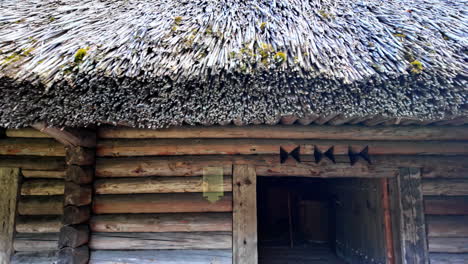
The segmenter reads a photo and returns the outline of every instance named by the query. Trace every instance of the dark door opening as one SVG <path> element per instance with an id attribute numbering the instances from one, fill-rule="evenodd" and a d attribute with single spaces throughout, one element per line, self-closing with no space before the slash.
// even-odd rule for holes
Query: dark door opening
<path id="1" fill-rule="evenodd" d="M 309 263 L 351 264 L 358 263 L 385 263 L 385 254 L 383 220 L 383 212 L 380 206 L 381 201 L 379 193 L 377 180 L 355 179 L 320 179 L 297 177 L 259 177 L 257 183 L 259 263 L 286 263 L 290 264 Z"/>

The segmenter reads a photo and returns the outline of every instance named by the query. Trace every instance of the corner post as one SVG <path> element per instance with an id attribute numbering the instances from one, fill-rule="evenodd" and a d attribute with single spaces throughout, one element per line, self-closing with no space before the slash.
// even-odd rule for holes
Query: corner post
<path id="1" fill-rule="evenodd" d="M 19 169 L 15 168 L 0 168 L 0 264 L 9 264 L 11 256 L 13 252 L 13 240 L 15 223 L 17 199 L 18 195 Z"/>

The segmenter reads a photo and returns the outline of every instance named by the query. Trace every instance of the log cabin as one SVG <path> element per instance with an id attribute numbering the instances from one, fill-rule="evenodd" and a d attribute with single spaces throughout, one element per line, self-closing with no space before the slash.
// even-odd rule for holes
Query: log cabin
<path id="1" fill-rule="evenodd" d="M 465 1 L 423 0 L 354 1 L 346 0 L 173 1 L 159 0 L 95 1 L 3 0 L 0 9 L 0 264 L 20 263 L 101 264 L 121 263 L 136 264 L 257 264 L 308 263 L 357 264 L 468 264 L 468 101 L 466 57 L 468 28 Z"/>

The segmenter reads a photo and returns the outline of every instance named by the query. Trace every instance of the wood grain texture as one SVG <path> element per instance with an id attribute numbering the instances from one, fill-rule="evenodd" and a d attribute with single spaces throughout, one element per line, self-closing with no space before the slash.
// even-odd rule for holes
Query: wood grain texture
<path id="1" fill-rule="evenodd" d="M 258 263 L 257 234 L 257 190 L 255 170 L 253 166 L 245 165 L 236 165 L 233 169 L 233 259 L 234 263 L 254 264 Z"/>
<path id="2" fill-rule="evenodd" d="M 90 166 L 85 166 L 69 165 L 66 171 L 65 177 L 65 181 L 73 182 L 77 184 L 88 184 L 92 183 L 94 176 L 94 171 L 95 171 L 94 167 Z"/>
<path id="3" fill-rule="evenodd" d="M 64 186 L 65 184 L 63 180 L 41 179 L 35 179 L 33 180 L 27 180 L 22 183 L 21 188 L 21 195 L 64 195 Z"/>
<path id="4" fill-rule="evenodd" d="M 195 264 L 232 264 L 232 250 L 125 250 L 119 251 L 101 250 L 91 251 L 91 255 L 89 264 L 113 264 L 117 263 L 136 264 L 188 264 L 186 263 Z"/>
<path id="5" fill-rule="evenodd" d="M 16 231 L 19 233 L 58 233 L 62 225 L 62 216 L 18 216 L 16 222 Z"/>
<path id="6" fill-rule="evenodd" d="M 91 210 L 90 206 L 76 206 L 70 205 L 72 206 L 67 206 L 62 210 L 64 210 L 63 217 L 63 224 L 66 225 L 80 224 L 86 222 L 90 219 L 91 211 Z"/>
<path id="7" fill-rule="evenodd" d="M 38 130 L 43 133 L 49 135 L 56 140 L 66 146 L 79 146 L 91 148 L 96 146 L 96 133 L 88 129 L 78 128 L 66 128 L 48 127 L 44 122 L 40 122 L 32 125 L 33 128 Z"/>
<path id="8" fill-rule="evenodd" d="M 312 125 L 313 126 L 302 126 L 298 125 L 290 126 L 277 125 L 273 126 L 268 126 L 260 125 L 258 126 L 248 126 L 240 127 L 236 126 L 208 127 L 184 127 L 152 130 L 148 129 L 142 129 L 111 127 L 100 127 L 98 130 L 98 137 L 103 138 L 249 138 L 284 139 L 319 139 L 342 140 L 468 140 L 468 127 L 451 127 L 447 126 L 433 127 L 412 126 L 400 127 L 374 127 L 352 126 L 337 127 Z M 332 123 L 337 124 L 340 122 L 336 119 Z M 317 118 L 308 118 L 313 121 Z"/>
<path id="9" fill-rule="evenodd" d="M 18 213 L 21 215 L 63 215 L 63 196 L 22 196 L 18 204 Z"/>
<path id="10" fill-rule="evenodd" d="M 231 232 L 180 232 L 176 233 L 92 233 L 89 247 L 94 250 L 130 250 L 153 249 L 230 249 L 232 246 L 232 236 Z"/>
<path id="11" fill-rule="evenodd" d="M 88 243 L 89 239 L 90 232 L 88 224 L 81 224 L 79 225 L 70 225 L 64 226 L 60 229 L 58 243 L 58 248 L 62 249 L 66 247 L 77 248 Z"/>
<path id="12" fill-rule="evenodd" d="M 468 215 L 468 196 L 450 196 L 446 197 L 440 196 L 424 196 L 424 205 L 425 213 L 431 215 Z"/>
<path id="13" fill-rule="evenodd" d="M 94 182 L 94 190 L 96 194 L 126 194 L 149 193 L 172 193 L 195 192 L 203 192 L 203 177 L 154 177 L 150 178 L 146 177 L 144 178 L 132 178 L 110 179 L 99 179 Z M 228 192 L 232 192 L 232 181 L 231 177 L 227 176 L 224 179 L 223 191 Z"/>
<path id="14" fill-rule="evenodd" d="M 63 145 L 56 141 L 52 139 L 34 139 L 12 138 L 5 138 L 0 140 L 0 155 L 18 155 L 41 156 L 48 156 L 61 157 L 65 156 L 65 149 Z"/>
<path id="15" fill-rule="evenodd" d="M 27 251 L 31 252 L 44 251 L 51 251 L 57 249 L 58 241 L 58 233 L 19 233 L 15 235 L 14 246 L 15 251 Z"/>
<path id="16" fill-rule="evenodd" d="M 88 247 L 88 246 L 85 245 L 77 248 L 66 247 L 59 250 L 58 255 L 58 260 L 57 264 L 88 264 L 90 255 L 90 251 Z"/>
<path id="17" fill-rule="evenodd" d="M 468 237 L 431 237 L 428 239 L 429 243 L 429 251 L 431 252 L 446 253 L 468 253 Z"/>
<path id="18" fill-rule="evenodd" d="M 468 263 L 468 253 L 457 254 L 457 253 L 452 254 L 448 253 L 430 253 L 430 263 L 433 264 L 464 264 Z"/>
<path id="19" fill-rule="evenodd" d="M 39 252 L 16 252 L 13 257 L 11 261 L 11 264 L 46 264 L 57 263 L 58 253 L 57 251 L 41 251 Z"/>
<path id="20" fill-rule="evenodd" d="M 84 206 L 87 205 L 91 204 L 92 200 L 92 186 L 90 185 L 79 185 L 73 182 L 65 182 L 64 195 L 64 205 Z"/>
<path id="21" fill-rule="evenodd" d="M 468 237 L 468 216 L 443 216 L 428 215 L 426 218 L 427 231 L 429 237 Z"/>
<path id="22" fill-rule="evenodd" d="M 8 264 L 13 251 L 13 241 L 16 211 L 17 203 L 19 175 L 19 169 L 7 168 L 0 168 L 0 264 Z"/>
<path id="23" fill-rule="evenodd" d="M 66 149 L 66 164 L 69 165 L 87 166 L 91 166 L 95 164 L 95 149 L 93 148 L 87 148 L 79 146 L 76 147 L 72 146 L 68 146 L 64 149 Z"/>
<path id="24" fill-rule="evenodd" d="M 22 128 L 20 129 L 6 129 L 5 134 L 8 137 L 28 138 L 52 138 L 51 136 L 45 133 L 41 132 L 36 129 L 32 128 Z"/>
<path id="25" fill-rule="evenodd" d="M 0 167 L 17 168 L 25 170 L 35 170 L 39 171 L 41 170 L 62 171 L 66 168 L 65 157 L 44 157 L 30 156 L 26 157 L 10 156 L 2 156 L 0 160 Z"/>
<path id="26" fill-rule="evenodd" d="M 230 193 L 226 193 L 219 201 L 212 203 L 203 197 L 203 193 L 175 193 L 173 194 L 146 194 L 124 195 L 96 195 L 93 201 L 93 213 L 98 214 L 134 213 L 171 213 L 194 212 L 228 212 L 232 211 L 232 196 Z"/>
<path id="27" fill-rule="evenodd" d="M 454 196 L 459 196 L 468 195 L 468 179 L 423 179 L 423 195 L 433 195 Z"/>
<path id="28" fill-rule="evenodd" d="M 167 213 L 165 214 L 136 214 L 102 215 L 95 215 L 91 218 L 90 223 L 91 230 L 94 232 L 198 232 L 221 231 L 232 231 L 232 213 L 226 213 Z"/>
<path id="29" fill-rule="evenodd" d="M 63 179 L 65 175 L 65 171 L 61 171 L 43 170 L 24 170 L 24 168 L 21 172 L 24 177 L 27 178 L 38 178 L 57 179 Z M 63 163 L 65 164 L 65 160 Z"/>

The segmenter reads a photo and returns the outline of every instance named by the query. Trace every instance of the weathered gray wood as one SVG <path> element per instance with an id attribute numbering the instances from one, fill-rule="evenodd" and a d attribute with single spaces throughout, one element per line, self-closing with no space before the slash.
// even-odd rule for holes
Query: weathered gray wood
<path id="1" fill-rule="evenodd" d="M 58 241 L 58 233 L 16 233 L 14 241 L 14 247 L 15 251 L 28 251 L 32 252 L 43 251 L 49 251 L 57 249 Z"/>
<path id="2" fill-rule="evenodd" d="M 88 184 L 92 182 L 94 177 L 94 168 L 90 166 L 85 166 L 69 165 L 66 171 L 65 177 L 64 177 L 66 181 L 75 182 L 73 183 L 80 184 Z"/>
<path id="3" fill-rule="evenodd" d="M 468 179 L 423 179 L 423 195 L 438 195 L 455 196 L 459 196 L 468 195 Z"/>
<path id="4" fill-rule="evenodd" d="M 89 226 L 85 224 L 80 224 L 82 225 L 73 225 L 63 226 L 60 230 L 59 236 L 58 245 L 59 248 L 63 248 L 67 247 L 76 248 L 83 245 L 88 243 L 89 239 L 90 229 L 89 231 Z"/>
<path id="5" fill-rule="evenodd" d="M 257 216 L 256 189 L 257 187 L 255 170 L 253 166 L 245 165 L 235 165 L 233 169 L 233 257 L 234 263 L 253 264 L 258 263 L 257 234 Z"/>
<path id="6" fill-rule="evenodd" d="M 26 180 L 22 183 L 21 188 L 21 195 L 64 195 L 64 180 L 44 179 L 33 179 L 31 180 Z"/>
<path id="7" fill-rule="evenodd" d="M 132 251 L 128 250 L 122 251 L 118 251 L 98 250 L 91 252 L 89 264 L 113 264 L 117 263 L 136 264 L 216 264 L 232 264 L 232 250 L 136 250 Z"/>
<path id="8" fill-rule="evenodd" d="M 428 249 L 426 237 L 425 222 L 423 207 L 423 198 L 421 182 L 421 171 L 417 168 L 401 168 L 396 181 L 397 186 L 392 190 L 394 191 L 392 199 L 397 200 L 391 203 L 396 206 L 393 220 L 398 222 L 396 232 L 398 236 L 394 238 L 399 240 L 399 246 L 396 248 L 401 250 L 401 264 L 428 264 Z"/>
<path id="9" fill-rule="evenodd" d="M 22 196 L 19 201 L 18 206 L 18 213 L 21 215 L 63 215 L 63 196 Z"/>
<path id="10" fill-rule="evenodd" d="M 58 255 L 58 251 L 42 251 L 38 252 L 16 252 L 13 257 L 11 261 L 11 264 L 49 264 L 56 263 L 57 261 Z"/>
<path id="11" fill-rule="evenodd" d="M 48 127 L 44 122 L 40 122 L 32 125 L 32 127 L 52 137 L 63 144 L 67 146 L 78 146 L 87 147 L 91 148 L 96 146 L 96 133 L 90 130 L 85 129 L 65 128 Z"/>
<path id="12" fill-rule="evenodd" d="M 90 223 L 91 230 L 94 232 L 197 232 L 220 231 L 232 231 L 232 213 L 190 213 L 170 214 L 165 214 L 135 214 L 113 215 L 95 215 L 91 218 Z"/>
<path id="13" fill-rule="evenodd" d="M 59 232 L 62 225 L 62 216 L 18 216 L 16 222 L 16 231 L 20 233 L 55 233 Z"/>
<path id="14" fill-rule="evenodd" d="M 427 240 L 429 240 L 429 251 L 431 252 L 446 253 L 468 253 L 468 237 L 431 237 Z"/>
<path id="15" fill-rule="evenodd" d="M 430 263 L 433 264 L 464 264 L 468 263 L 468 253 L 456 254 L 458 253 L 430 253 Z"/>
<path id="16" fill-rule="evenodd" d="M 15 221 L 18 192 L 19 169 L 9 168 L 0 168 L 0 264 L 8 264 L 13 250 L 13 240 Z"/>
<path id="17" fill-rule="evenodd" d="M 64 200 L 64 204 L 66 205 L 83 206 L 91 204 L 92 198 L 92 187 L 89 185 L 79 185 L 73 182 L 65 182 Z"/>
<path id="18" fill-rule="evenodd" d="M 232 245 L 232 232 L 179 232 L 177 233 L 92 233 L 89 245 L 90 249 L 97 250 L 128 250 L 151 249 L 231 249 Z"/>
<path id="19" fill-rule="evenodd" d="M 426 218 L 427 231 L 429 237 L 468 237 L 468 216 L 459 216 L 461 215 L 453 216 L 447 216 L 427 215 Z"/>
<path id="20" fill-rule="evenodd" d="M 89 220 L 91 214 L 91 210 L 90 206 L 67 206 L 62 210 L 64 210 L 63 217 L 63 224 L 66 225 L 78 224 L 83 223 Z"/>
<path id="21" fill-rule="evenodd" d="M 60 249 L 59 251 L 57 264 L 87 264 L 89 260 L 89 256 L 90 254 L 89 249 L 86 245 L 76 248 L 72 248 L 68 247 Z"/>
<path id="22" fill-rule="evenodd" d="M 468 215 L 468 196 L 424 196 L 424 209 L 426 214 L 435 215 Z"/>

